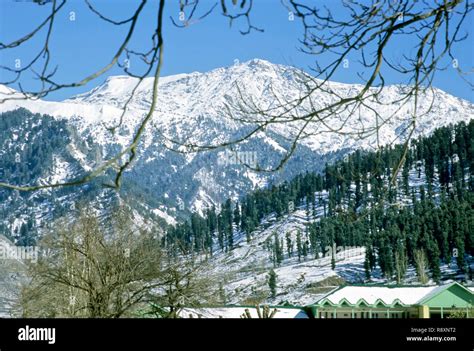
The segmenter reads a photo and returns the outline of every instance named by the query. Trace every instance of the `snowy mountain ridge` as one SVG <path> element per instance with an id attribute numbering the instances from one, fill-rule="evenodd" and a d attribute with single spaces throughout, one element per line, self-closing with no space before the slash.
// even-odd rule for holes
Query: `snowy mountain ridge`
<path id="1" fill-rule="evenodd" d="M 254 101 L 261 108 L 275 107 L 279 101 L 291 101 L 300 97 L 307 74 L 295 68 L 255 59 L 203 73 L 196 72 L 160 78 L 157 108 L 143 136 L 136 163 L 125 175 L 126 181 L 134 181 L 156 200 L 152 205 L 143 205 L 161 217 L 174 216 L 182 210 L 203 212 L 205 208 L 221 203 L 228 197 L 235 199 L 250 190 L 289 178 L 306 170 L 319 171 L 324 164 L 352 150 L 373 148 L 393 142 L 402 142 L 412 118 L 409 106 L 395 103 L 406 86 L 394 85 L 385 87 L 378 102 L 372 102 L 354 113 L 358 116 L 346 121 L 348 112 L 332 116 L 326 123 L 336 129 L 340 128 L 343 133 L 329 133 L 321 124 L 310 124 L 307 128 L 308 135 L 300 140 L 295 154 L 281 174 L 263 174 L 247 169 L 243 165 L 219 163 L 220 150 L 203 153 L 179 154 L 169 150 L 164 138 L 202 145 L 213 145 L 234 140 L 249 131 L 249 125 L 238 121 L 234 118 L 247 117 L 240 111 L 233 111 L 230 117 L 225 106 L 237 106 L 241 99 Z M 82 168 L 82 173 L 63 159 L 56 157 L 55 164 L 46 171 L 42 181 L 58 182 L 77 177 L 85 172 L 89 172 L 129 143 L 138 125 L 149 108 L 153 78 L 146 78 L 136 90 L 128 106 L 121 126 L 112 134 L 107 128 L 118 124 L 124 105 L 138 79 L 125 76 L 114 76 L 90 91 L 60 102 L 37 100 L 7 100 L 0 104 L 0 113 L 14 110 L 22 107 L 33 113 L 47 114 L 65 122 L 74 130 L 68 152 Z M 420 114 L 414 136 L 430 134 L 435 128 L 452 123 L 470 120 L 474 114 L 474 104 L 450 95 L 437 88 L 422 97 L 418 109 Z M 291 146 L 291 142 L 301 123 L 273 124 L 240 145 L 239 150 L 255 153 L 258 164 L 265 167 L 276 165 Z M 377 110 L 381 117 L 387 119 L 381 126 L 379 136 L 374 134 L 361 138 L 350 133 L 375 124 L 375 115 L 371 109 Z M 351 96 L 361 89 L 362 85 L 327 82 L 328 86 L 342 97 Z M 314 107 L 326 106 L 335 100 L 335 96 L 316 90 L 310 100 Z M 3 85 L 0 89 L 0 99 L 19 93 Z M 310 109 L 309 102 L 296 110 L 298 114 Z M 18 145 L 22 140 L 9 140 L 5 145 Z"/>
<path id="2" fill-rule="evenodd" d="M 254 99 L 262 108 L 275 106 L 277 96 L 284 102 L 297 99 L 304 90 L 302 82 L 310 76 L 296 68 L 275 64 L 259 59 L 202 73 L 179 74 L 160 78 L 157 108 L 145 139 L 149 139 L 158 131 L 171 138 L 203 144 L 211 144 L 228 140 L 232 132 L 242 130 L 242 125 L 225 114 L 225 104 L 239 103 L 237 85 L 246 97 Z M 149 107 L 153 77 L 145 78 L 136 90 L 127 109 L 121 131 L 113 136 L 103 127 L 114 125 L 121 115 L 123 108 L 139 79 L 126 76 L 110 76 L 104 83 L 89 91 L 61 102 L 9 100 L 0 105 L 0 111 L 4 112 L 19 107 L 24 107 L 33 112 L 43 113 L 58 117 L 76 118 L 75 123 L 84 130 L 85 125 L 95 124 L 97 142 L 104 144 L 112 142 L 125 143 Z M 474 110 L 474 104 L 450 95 L 437 88 L 420 98 L 418 127 L 414 134 L 428 134 L 434 127 L 470 119 Z M 407 122 L 412 120 L 411 105 L 403 106 L 393 102 L 399 100 L 401 93 L 407 87 L 400 85 L 392 85 L 384 88 L 378 103 L 369 103 L 385 118 L 395 113 L 394 118 L 382 125 L 379 137 L 380 144 L 384 145 L 396 139 Z M 300 142 L 315 151 L 323 153 L 344 148 L 370 148 L 376 146 L 375 135 L 360 141 L 357 137 L 336 135 L 321 130 L 317 135 L 308 137 Z M 345 115 L 334 116 L 327 124 L 333 126 L 344 125 L 342 132 L 360 130 L 364 127 L 374 125 L 374 116 L 369 108 L 356 111 L 360 116 L 343 123 Z M 362 89 L 362 85 L 328 82 L 327 87 L 342 97 L 349 97 Z M 335 97 L 326 92 L 315 91 L 311 99 L 314 107 L 323 107 L 334 101 Z M 292 136 L 291 130 L 297 127 L 292 124 L 276 124 L 268 129 L 287 138 Z M 209 121 L 216 122 L 225 133 L 216 133 L 199 127 Z M 319 125 L 312 128 L 310 123 L 308 130 L 309 134 L 323 127 Z M 4 97 L 6 86 L 0 89 L 0 98 Z M 423 115 L 430 107 L 432 111 Z M 239 111 L 233 111 L 240 118 Z M 306 104 L 302 110 L 310 108 Z M 128 138 L 120 137 L 126 134 Z"/>

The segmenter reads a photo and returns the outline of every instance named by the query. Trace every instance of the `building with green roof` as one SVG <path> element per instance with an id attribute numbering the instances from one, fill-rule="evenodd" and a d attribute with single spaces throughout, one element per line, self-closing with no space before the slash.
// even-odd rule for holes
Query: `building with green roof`
<path id="1" fill-rule="evenodd" d="M 455 312 L 463 311 L 467 317 L 474 317 L 470 315 L 474 306 L 474 294 L 472 288 L 468 288 L 456 282 L 438 286 L 342 286 L 333 290 L 308 307 L 314 318 L 445 318 Z"/>

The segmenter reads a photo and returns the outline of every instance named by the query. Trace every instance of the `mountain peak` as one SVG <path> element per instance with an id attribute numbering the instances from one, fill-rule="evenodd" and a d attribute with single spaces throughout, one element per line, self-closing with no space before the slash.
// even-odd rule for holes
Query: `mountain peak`
<path id="1" fill-rule="evenodd" d="M 249 69 L 252 73 L 256 72 L 260 72 L 277 71 L 287 69 L 296 69 L 296 68 L 289 66 L 273 63 L 269 61 L 262 59 L 256 58 L 247 61 L 241 62 L 236 61 L 233 65 L 228 68 L 233 69 L 237 68 L 242 69 Z"/>
<path id="2" fill-rule="evenodd" d="M 253 59 L 243 62 L 242 65 L 251 66 L 274 66 L 277 65 L 273 63 L 266 60 L 257 58 L 253 58 Z"/>
<path id="3" fill-rule="evenodd" d="M 134 81 L 138 79 L 127 75 L 114 75 L 112 76 L 108 76 L 102 85 L 111 84 L 122 84 L 120 85 L 126 84 L 131 81 Z"/>

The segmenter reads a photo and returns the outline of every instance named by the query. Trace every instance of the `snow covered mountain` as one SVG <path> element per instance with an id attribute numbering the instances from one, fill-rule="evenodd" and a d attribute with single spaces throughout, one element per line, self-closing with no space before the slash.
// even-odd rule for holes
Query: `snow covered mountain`
<path id="1" fill-rule="evenodd" d="M 281 101 L 289 101 L 301 95 L 306 74 L 294 68 L 255 59 L 250 61 L 202 73 L 197 72 L 160 78 L 157 108 L 141 142 L 138 157 L 133 167 L 125 173 L 124 186 L 119 194 L 100 185 L 109 181 L 112 174 L 109 172 L 92 184 L 81 188 L 79 192 L 71 189 L 49 190 L 28 194 L 0 190 L 3 199 L 0 214 L 6 234 L 15 236 L 30 218 L 34 223 L 30 227 L 38 227 L 80 202 L 98 198 L 102 207 L 106 208 L 108 202 L 125 200 L 145 218 L 152 217 L 161 218 L 172 225 L 176 216 L 194 211 L 202 212 L 206 207 L 218 204 L 229 197 L 234 198 L 257 187 L 287 179 L 306 170 L 318 171 L 328 162 L 358 148 L 370 149 L 377 146 L 377 135 L 358 138 L 351 134 L 328 133 L 322 125 L 310 124 L 307 129 L 308 135 L 300 141 L 294 155 L 280 173 L 258 173 L 248 169 L 231 158 L 222 163 L 223 150 L 215 150 L 203 153 L 183 154 L 169 150 L 165 138 L 187 143 L 214 145 L 239 138 L 251 128 L 248 123 L 241 123 L 234 117 L 248 117 L 237 111 L 231 111 L 234 118 L 229 116 L 226 106 L 237 106 L 240 99 L 258 104 L 260 108 L 273 108 Z M 59 182 L 76 178 L 88 172 L 129 143 L 140 121 L 150 106 L 152 78 L 145 79 L 130 97 L 138 79 L 125 76 L 115 76 L 88 92 L 60 102 L 37 100 L 7 100 L 0 104 L 1 118 L 8 118 L 6 112 L 22 108 L 31 112 L 52 116 L 51 122 L 40 124 L 37 117 L 24 115 L 21 123 L 6 126 L 0 141 L 0 155 L 17 155 L 18 166 L 2 164 L 4 158 L 0 158 L 0 169 L 7 168 L 12 172 L 0 173 L 0 181 L 14 180 L 21 185 L 39 182 Z M 411 117 L 409 104 L 403 106 L 396 102 L 406 86 L 387 86 L 377 102 L 372 102 L 362 109 L 349 112 L 355 115 L 346 122 L 349 111 L 331 117 L 326 124 L 344 131 L 355 131 L 376 123 L 372 108 L 388 121 L 382 124 L 378 138 L 380 145 L 402 141 Z M 431 133 L 435 128 L 451 123 L 470 120 L 474 114 L 474 104 L 436 89 L 420 99 L 417 127 L 414 136 Z M 260 166 L 275 166 L 291 145 L 291 139 L 301 124 L 274 124 L 242 144 L 238 150 Z M 47 134 L 52 125 L 56 125 L 59 133 L 64 133 L 65 142 L 59 142 L 32 177 L 16 177 L 22 173 L 29 173 L 28 167 L 19 166 L 31 162 L 33 144 L 46 142 L 33 133 Z M 328 86 L 341 97 L 351 96 L 361 89 L 360 85 L 329 82 Z M 315 91 L 310 99 L 314 107 L 325 106 L 335 99 L 331 94 Z M 113 133 L 107 128 L 118 124 L 124 104 L 132 98 L 119 128 Z M 19 93 L 8 87 L 0 86 L 0 100 Z M 311 107 L 307 104 L 300 107 L 300 112 Z M 54 213 L 59 205 L 63 210 Z"/>

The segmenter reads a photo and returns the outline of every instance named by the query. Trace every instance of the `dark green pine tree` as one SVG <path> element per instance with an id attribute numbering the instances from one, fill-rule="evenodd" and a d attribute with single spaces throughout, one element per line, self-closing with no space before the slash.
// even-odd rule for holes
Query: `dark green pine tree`
<path id="1" fill-rule="evenodd" d="M 332 252 L 331 259 L 331 269 L 334 270 L 335 270 L 336 266 L 336 263 L 335 254 L 334 250 L 330 251 Z"/>
<path id="2" fill-rule="evenodd" d="M 274 260 L 274 265 L 276 266 L 280 266 L 280 265 L 283 260 L 283 248 L 281 244 L 281 242 L 278 238 L 277 234 L 275 232 L 274 235 L 274 243 L 273 247 L 274 255 L 273 254 Z"/>
<path id="3" fill-rule="evenodd" d="M 364 264 L 364 268 L 366 280 L 370 281 L 371 279 L 371 266 L 370 257 L 370 252 L 368 247 L 366 247 Z"/>
<path id="4" fill-rule="evenodd" d="M 431 272 L 432 279 L 437 283 L 441 282 L 440 281 L 441 276 L 440 265 L 440 251 L 438 247 L 438 245 L 435 240 L 431 239 L 432 240 L 429 240 L 427 252 L 428 252 L 428 257 L 429 265 Z"/>
<path id="5" fill-rule="evenodd" d="M 368 248 L 368 258 L 370 266 L 370 270 L 372 271 L 376 268 L 377 262 L 372 245 L 369 245 Z"/>
<path id="6" fill-rule="evenodd" d="M 233 219 L 235 224 L 237 228 L 241 227 L 241 222 L 240 207 L 238 203 L 236 203 L 234 211 Z"/>
<path id="7" fill-rule="evenodd" d="M 387 279 L 391 279 L 394 270 L 393 253 L 392 247 L 389 243 L 387 238 L 382 238 L 379 249 L 378 255 L 379 261 L 379 265 L 382 271 L 385 278 Z"/>
<path id="8" fill-rule="evenodd" d="M 301 262 L 301 258 L 303 254 L 303 250 L 301 237 L 301 233 L 298 229 L 296 236 L 296 245 L 297 249 L 298 261 Z"/>
<path id="9" fill-rule="evenodd" d="M 303 256 L 305 260 L 306 260 L 309 250 L 309 246 L 308 241 L 306 241 L 303 243 L 302 252 Z"/>
<path id="10" fill-rule="evenodd" d="M 217 218 L 217 222 L 218 226 L 217 227 L 218 243 L 221 250 L 224 250 L 224 245 L 225 227 L 225 223 L 223 219 L 222 214 L 219 214 Z"/>
<path id="11" fill-rule="evenodd" d="M 286 234 L 286 241 L 287 253 L 289 258 L 292 257 L 293 251 L 293 243 L 291 238 L 291 234 L 292 233 L 288 232 Z"/>
<path id="12" fill-rule="evenodd" d="M 233 218 L 232 203 L 230 199 L 228 199 L 225 203 L 222 212 L 224 231 L 227 246 L 227 250 L 229 251 L 233 249 Z"/>
<path id="13" fill-rule="evenodd" d="M 409 183 L 409 172 L 411 164 L 410 160 L 411 159 L 407 156 L 404 163 L 402 173 L 403 186 L 403 190 L 406 196 L 409 196 L 410 194 Z M 409 155 L 410 155 L 410 151 L 406 154 Z"/>
<path id="14" fill-rule="evenodd" d="M 277 275 L 273 269 L 271 269 L 268 276 L 268 283 L 270 291 L 271 297 L 274 298 L 276 297 L 277 287 Z"/>
<path id="15" fill-rule="evenodd" d="M 456 260 L 459 272 L 461 273 L 465 273 L 466 265 L 465 256 L 464 258 L 465 252 L 465 247 L 464 242 L 461 237 L 461 236 L 458 235 L 455 240 L 456 256 Z"/>

